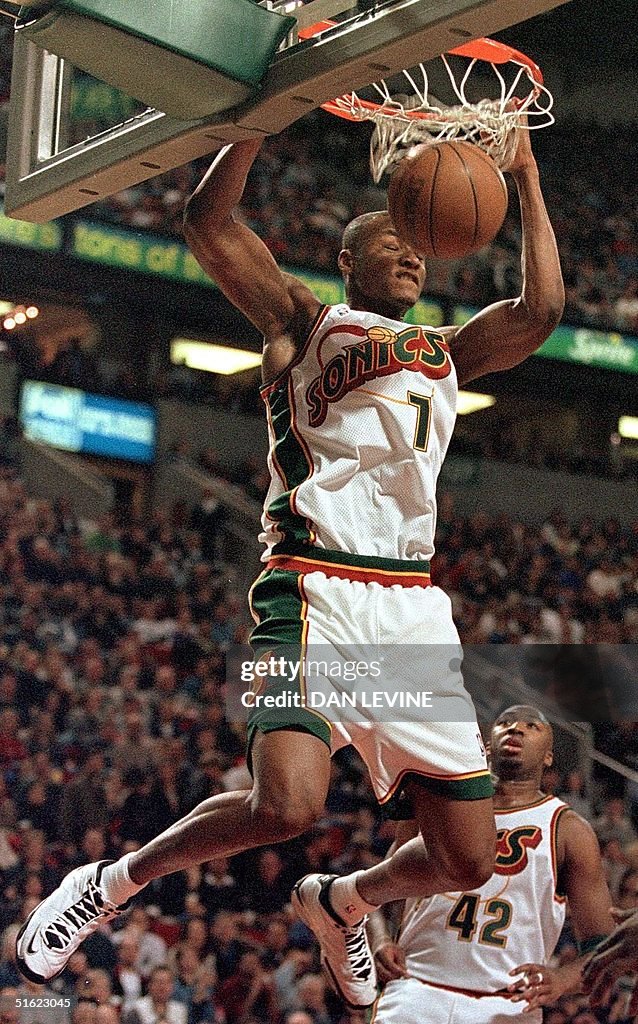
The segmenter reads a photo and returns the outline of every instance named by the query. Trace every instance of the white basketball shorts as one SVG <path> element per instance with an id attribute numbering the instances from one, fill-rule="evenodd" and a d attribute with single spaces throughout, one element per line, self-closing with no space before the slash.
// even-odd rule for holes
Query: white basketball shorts
<path id="1" fill-rule="evenodd" d="M 370 1024 L 511 1024 L 512 1018 L 521 1017 L 521 1024 L 542 1024 L 542 1010 L 523 1013 L 527 1004 L 523 1002 L 513 1003 L 504 997 L 483 995 L 471 996 L 453 988 L 447 989 L 431 985 L 413 978 L 393 980 L 385 986 L 373 1009 Z"/>
<path id="2" fill-rule="evenodd" d="M 255 687 L 249 722 L 249 746 L 256 730 L 296 729 L 311 732 L 326 742 L 332 752 L 352 743 L 366 763 L 377 799 L 384 805 L 412 778 L 433 792 L 461 801 L 491 797 L 492 786 L 472 701 L 464 687 L 461 671 L 462 650 L 446 593 L 431 584 L 427 563 L 368 558 L 313 548 L 301 556 L 275 555 L 251 589 L 251 608 L 256 624 L 250 640 L 257 659 L 274 666 L 282 653 L 289 652 L 290 671 L 275 668 Z M 279 707 L 271 706 L 278 695 Z"/>

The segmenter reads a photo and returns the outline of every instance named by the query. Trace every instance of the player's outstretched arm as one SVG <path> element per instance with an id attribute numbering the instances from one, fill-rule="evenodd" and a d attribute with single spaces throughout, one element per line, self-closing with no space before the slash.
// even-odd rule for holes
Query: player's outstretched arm
<path id="1" fill-rule="evenodd" d="M 572 811 L 563 811 L 558 827 L 558 850 L 559 878 L 568 900 L 573 927 L 582 955 L 572 963 L 555 969 L 539 964 L 522 964 L 512 971 L 512 975 L 522 974 L 523 978 L 511 985 L 512 1001 L 526 1000 L 529 1010 L 550 1005 L 565 993 L 583 991 L 583 972 L 590 958 L 592 948 L 597 946 L 611 931 L 614 924 L 610 910 L 611 899 L 603 868 L 598 841 L 590 825 Z"/>
<path id="2" fill-rule="evenodd" d="M 265 336 L 266 343 L 279 341 L 287 336 L 291 336 L 293 345 L 303 338 L 320 305 L 317 299 L 301 282 L 280 270 L 265 244 L 252 230 L 235 218 L 234 211 L 242 197 L 247 177 L 261 145 L 261 140 L 250 139 L 225 147 L 218 155 L 186 206 L 184 218 L 184 234 L 191 250 L 202 267 L 215 281 L 226 296 Z"/>
<path id="3" fill-rule="evenodd" d="M 529 130 L 519 129 L 517 149 L 508 170 L 515 180 L 519 196 L 522 228 L 522 289 L 519 297 L 495 303 L 476 315 L 466 324 L 448 335 L 460 383 L 466 383 L 487 373 L 511 368 L 521 362 L 540 347 L 560 321 L 564 306 L 564 289 L 556 241 L 541 191 L 538 168 L 532 151 Z"/>

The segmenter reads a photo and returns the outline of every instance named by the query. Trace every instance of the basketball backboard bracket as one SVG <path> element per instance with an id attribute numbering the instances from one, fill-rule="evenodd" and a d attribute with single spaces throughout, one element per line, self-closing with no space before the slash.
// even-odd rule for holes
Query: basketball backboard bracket
<path id="1" fill-rule="evenodd" d="M 228 142 L 280 132 L 310 110 L 352 88 L 361 88 L 376 78 L 438 55 L 462 42 L 500 30 L 554 8 L 568 0 L 379 0 L 364 12 L 350 0 L 313 0 L 295 8 L 299 0 L 270 1 L 263 6 L 295 14 L 300 29 L 326 19 L 339 18 L 338 24 L 312 38 L 299 43 L 294 32 L 271 65 L 257 98 L 203 121 L 182 122 L 152 109 L 72 146 L 65 146 L 70 70 L 64 61 L 16 34 L 7 154 L 5 213 L 14 218 L 43 223 L 215 151 Z"/>

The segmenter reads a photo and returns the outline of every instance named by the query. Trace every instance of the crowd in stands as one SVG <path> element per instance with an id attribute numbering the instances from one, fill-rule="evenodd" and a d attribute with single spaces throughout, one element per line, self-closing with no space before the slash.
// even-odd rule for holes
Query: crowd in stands
<path id="1" fill-rule="evenodd" d="M 578 523 L 572 525 L 558 509 L 540 527 L 523 525 L 504 516 L 494 519 L 480 512 L 470 518 L 456 515 L 451 497 L 443 494 L 438 523 L 439 538 L 434 568 L 437 583 L 452 595 L 456 620 L 465 643 L 612 643 L 635 642 L 638 637 L 638 523 L 624 528 L 613 518 L 600 525 L 587 515 Z"/>
<path id="2" fill-rule="evenodd" d="M 233 641 L 245 641 L 248 629 L 244 595 L 238 594 L 216 533 L 216 507 L 177 508 L 173 516 L 155 511 L 144 524 L 112 513 L 93 523 L 79 521 L 68 506 L 30 498 L 20 478 L 10 437 L 0 458 L 0 931 L 5 936 L 0 961 L 0 993 L 5 995 L 3 1024 L 157 1024 L 362 1024 L 360 1016 L 345 1012 L 324 982 L 311 936 L 289 913 L 291 883 L 307 870 L 347 871 L 374 863 L 388 850 L 393 826 L 378 814 L 361 762 L 348 752 L 336 759 L 325 817 L 309 834 L 283 845 L 209 863 L 145 888 L 131 914 L 97 932 L 50 987 L 33 986 L 18 975 L 13 952 L 17 924 L 72 866 L 136 848 L 211 794 L 250 786 L 244 760 L 244 728 L 224 717 L 224 652 Z M 436 580 L 450 591 L 465 641 L 495 644 L 566 645 L 636 638 L 638 531 L 586 520 L 572 527 L 557 512 L 538 530 L 504 519 L 459 517 L 447 497 L 442 500 Z M 548 772 L 546 790 L 565 793 L 598 832 L 615 900 L 638 904 L 638 794 L 606 786 L 602 776 L 588 790 L 573 764 Z M 638 756 L 638 729 L 632 721 L 612 725 L 610 718 L 597 724 L 599 744 L 617 757 Z M 546 1018 L 552 1024 L 585 1024 L 593 1020 L 582 999 L 569 997 Z M 46 1018 L 28 1006 L 15 1011 L 16 989 L 20 998 L 52 999 Z M 567 931 L 558 956 L 562 962 L 576 954 Z"/>

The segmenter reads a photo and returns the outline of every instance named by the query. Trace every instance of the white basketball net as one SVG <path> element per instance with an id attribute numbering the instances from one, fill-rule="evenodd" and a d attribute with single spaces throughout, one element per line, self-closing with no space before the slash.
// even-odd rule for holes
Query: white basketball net
<path id="1" fill-rule="evenodd" d="M 506 169 L 512 158 L 516 144 L 515 129 L 519 127 L 534 129 L 547 126 L 555 122 L 552 113 L 553 97 L 547 88 L 535 79 L 529 67 L 514 60 L 508 62 L 517 69 L 509 85 L 497 64 L 475 58 L 471 60 L 461 79 L 457 82 L 446 55 L 441 55 L 458 103 L 447 107 L 429 94 L 428 74 L 422 63 L 413 71 L 402 72 L 411 90 L 410 94 L 392 95 L 384 79 L 372 85 L 379 97 L 374 104 L 363 100 L 354 92 L 338 98 L 325 107 L 351 120 L 374 122 L 375 128 L 370 145 L 370 167 L 376 183 L 404 157 L 407 149 L 418 143 L 433 143 L 455 139 L 472 142 L 488 153 L 502 169 Z M 466 97 L 467 83 L 476 64 L 483 69 L 491 67 L 497 80 L 500 94 L 497 99 L 485 99 L 472 104 Z M 515 95 L 521 81 L 533 87 L 526 97 L 520 99 Z M 526 114 L 528 124 L 521 124 Z"/>

